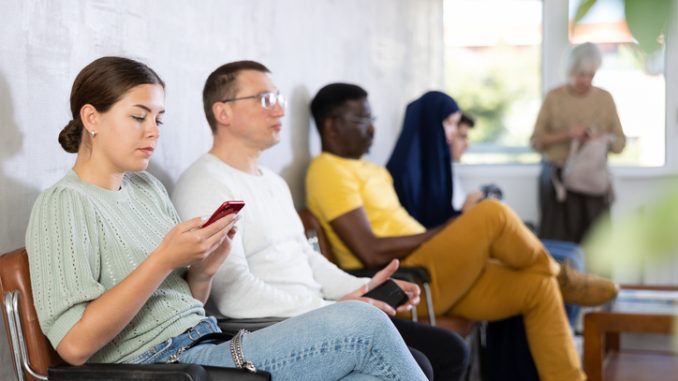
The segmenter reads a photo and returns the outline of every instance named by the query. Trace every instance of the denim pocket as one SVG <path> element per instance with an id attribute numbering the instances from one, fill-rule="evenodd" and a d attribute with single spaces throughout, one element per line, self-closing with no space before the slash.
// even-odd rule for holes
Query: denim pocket
<path id="1" fill-rule="evenodd" d="M 152 347 L 150 349 L 129 361 L 125 362 L 131 364 L 151 364 L 161 362 L 166 362 L 161 360 L 163 357 L 167 357 L 173 348 L 173 339 L 171 338 Z"/>

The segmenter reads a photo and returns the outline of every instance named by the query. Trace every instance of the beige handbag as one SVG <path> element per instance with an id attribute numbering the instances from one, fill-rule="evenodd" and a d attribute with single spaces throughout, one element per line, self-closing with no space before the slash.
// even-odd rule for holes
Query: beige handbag
<path id="1" fill-rule="evenodd" d="M 610 134 L 605 134 L 594 138 L 589 139 L 586 143 L 582 144 L 580 140 L 572 140 L 570 147 L 570 151 L 562 172 L 562 182 L 554 176 L 554 185 L 556 189 L 557 199 L 562 202 L 566 197 L 566 190 L 589 195 L 603 196 L 611 194 L 612 186 L 612 180 L 608 165 L 608 153 L 611 142 L 614 137 Z"/>

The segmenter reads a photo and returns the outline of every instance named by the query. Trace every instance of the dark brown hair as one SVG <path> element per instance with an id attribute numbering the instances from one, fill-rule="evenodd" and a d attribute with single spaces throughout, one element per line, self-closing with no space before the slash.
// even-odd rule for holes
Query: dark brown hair
<path id="1" fill-rule="evenodd" d="M 70 153 L 77 153 L 81 144 L 84 127 L 80 117 L 80 111 L 84 105 L 90 104 L 100 113 L 106 112 L 127 92 L 138 85 L 149 84 L 159 84 L 164 88 L 165 84 L 155 71 L 144 64 L 127 58 L 110 56 L 100 58 L 92 62 L 80 71 L 73 84 L 70 97 L 70 106 L 73 119 L 60 132 L 58 140 L 64 150 Z"/>
<path id="2" fill-rule="evenodd" d="M 473 128 L 475 125 L 475 119 L 469 115 L 464 113 L 462 113 L 461 116 L 459 123 L 458 122 L 459 125 L 464 124 L 468 126 L 469 128 Z"/>
<path id="3" fill-rule="evenodd" d="M 203 91 L 203 101 L 204 111 L 212 133 L 215 134 L 217 128 L 212 109 L 213 104 L 235 96 L 238 90 L 236 78 L 240 71 L 247 70 L 252 70 L 270 74 L 270 70 L 262 64 L 255 61 L 244 60 L 242 61 L 237 61 L 225 64 L 213 71 L 208 77 L 205 83 Z"/>

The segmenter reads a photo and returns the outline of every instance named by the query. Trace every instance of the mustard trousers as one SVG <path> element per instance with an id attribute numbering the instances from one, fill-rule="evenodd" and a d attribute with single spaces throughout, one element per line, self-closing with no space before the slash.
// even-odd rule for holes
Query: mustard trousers
<path id="1" fill-rule="evenodd" d="M 518 216 L 504 204 L 493 200 L 485 200 L 446 226 L 436 235 L 403 260 L 403 264 L 427 267 L 431 275 L 431 285 L 436 314 L 461 316 L 473 320 L 498 320 L 516 315 L 523 315 L 530 349 L 542 381 L 568 381 L 585 380 L 568 324 L 556 276 L 560 270 L 558 263 L 553 260 L 540 242 L 525 226 Z"/>

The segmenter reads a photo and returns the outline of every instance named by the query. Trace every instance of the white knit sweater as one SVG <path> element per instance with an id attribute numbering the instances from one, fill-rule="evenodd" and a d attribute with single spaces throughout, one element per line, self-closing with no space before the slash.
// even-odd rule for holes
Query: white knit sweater
<path id="1" fill-rule="evenodd" d="M 231 253 L 214 279 L 211 298 L 221 314 L 236 318 L 247 318 L 271 316 L 288 317 L 298 315 L 326 305 L 363 285 L 367 281 L 345 273 L 312 249 L 305 237 L 302 224 L 294 207 L 288 186 L 280 176 L 265 168 L 260 168 L 262 176 L 255 176 L 236 170 L 210 154 L 205 154 L 187 169 L 181 176 L 172 195 L 172 199 L 182 219 L 211 214 L 224 200 L 243 199 L 247 204 L 240 213 L 241 217 Z"/>

